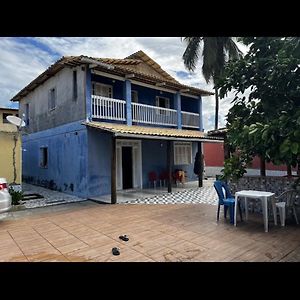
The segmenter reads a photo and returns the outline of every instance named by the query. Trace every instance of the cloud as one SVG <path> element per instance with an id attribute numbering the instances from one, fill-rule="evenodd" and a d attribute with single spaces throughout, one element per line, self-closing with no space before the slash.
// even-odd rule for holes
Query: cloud
<path id="1" fill-rule="evenodd" d="M 200 57 L 195 73 L 191 73 L 186 70 L 183 63 L 182 58 L 186 45 L 179 37 L 41 37 L 31 38 L 0 38 L 0 106 L 11 106 L 10 99 L 23 88 L 53 63 L 62 56 L 79 55 L 85 55 L 95 57 L 100 57 L 123 58 L 137 51 L 142 50 L 158 63 L 161 67 L 177 80 L 182 83 L 210 91 L 214 91 L 211 83 L 207 84 L 201 73 L 202 58 Z M 214 117 L 215 103 L 214 96 L 203 97 L 204 127 L 207 131 L 214 128 Z M 228 100 L 220 100 L 220 126 L 226 125 L 224 117 L 227 113 L 230 106 Z"/>

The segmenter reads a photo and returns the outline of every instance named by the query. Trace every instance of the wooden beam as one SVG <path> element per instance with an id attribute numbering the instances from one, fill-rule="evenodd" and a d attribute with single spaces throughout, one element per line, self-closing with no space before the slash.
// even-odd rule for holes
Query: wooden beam
<path id="1" fill-rule="evenodd" d="M 159 82 L 161 83 L 157 83 L 154 85 L 159 86 L 165 86 L 167 84 L 164 82 Z"/>
<path id="2" fill-rule="evenodd" d="M 134 78 L 135 76 L 135 74 L 126 74 L 125 76 L 125 80 L 126 79 Z"/>
<path id="3" fill-rule="evenodd" d="M 89 68 L 92 69 L 98 66 L 97 64 L 89 64 Z"/>
<path id="4" fill-rule="evenodd" d="M 167 143 L 167 162 L 168 180 L 168 193 L 171 193 L 172 191 L 172 168 L 173 146 L 173 141 L 168 140 Z"/>
<path id="5" fill-rule="evenodd" d="M 112 144 L 111 159 L 111 204 L 116 204 L 117 202 L 116 183 L 116 144 L 116 139 L 113 134 L 111 140 Z"/>
<path id="6" fill-rule="evenodd" d="M 203 185 L 203 169 L 204 171 L 203 162 L 202 146 L 202 142 L 198 142 L 198 153 L 200 161 L 200 173 L 198 177 L 198 187 L 202 187 Z"/>
<path id="7" fill-rule="evenodd" d="M 180 93 L 189 92 L 191 90 L 187 88 L 185 89 L 180 89 Z"/>

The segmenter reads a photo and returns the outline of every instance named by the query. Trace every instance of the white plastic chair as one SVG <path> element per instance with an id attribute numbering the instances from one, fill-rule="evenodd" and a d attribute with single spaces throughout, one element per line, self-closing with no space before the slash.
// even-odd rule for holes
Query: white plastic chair
<path id="1" fill-rule="evenodd" d="M 292 210 L 296 223 L 299 224 L 296 212 L 295 204 L 296 196 L 299 192 L 295 190 L 287 190 L 275 198 L 276 203 L 275 204 L 277 209 L 276 210 L 278 209 L 281 223 L 281 226 L 285 226 L 286 213 Z M 275 223 L 276 226 L 277 224 L 277 213 L 274 217 Z"/>

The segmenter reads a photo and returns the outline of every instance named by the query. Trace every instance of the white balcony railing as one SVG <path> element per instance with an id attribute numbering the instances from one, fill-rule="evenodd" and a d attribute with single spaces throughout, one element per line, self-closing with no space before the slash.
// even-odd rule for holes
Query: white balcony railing
<path id="1" fill-rule="evenodd" d="M 199 128 L 199 114 L 195 113 L 187 112 L 183 112 L 182 110 L 182 126 L 184 127 L 195 128 Z"/>
<path id="2" fill-rule="evenodd" d="M 132 121 L 135 122 L 148 124 L 152 124 L 170 126 L 177 126 L 177 111 L 172 109 L 163 108 L 159 107 L 136 103 L 132 103 Z"/>
<path id="3" fill-rule="evenodd" d="M 92 95 L 92 117 L 95 118 L 111 120 L 115 120 L 124 121 L 126 120 L 126 112 L 125 108 L 126 104 L 126 101 L 122 100 L 114 99 L 101 96 Z"/>
<path id="4" fill-rule="evenodd" d="M 177 110 L 164 108 L 160 107 L 137 103 L 132 103 L 132 121 L 137 123 L 146 124 L 151 124 L 165 126 L 177 126 Z M 100 96 L 92 95 L 92 117 L 98 119 L 113 120 L 122 121 L 126 121 L 126 101 L 122 100 L 116 99 Z M 182 126 L 192 128 L 199 128 L 199 114 L 195 113 L 187 112 L 182 111 Z"/>

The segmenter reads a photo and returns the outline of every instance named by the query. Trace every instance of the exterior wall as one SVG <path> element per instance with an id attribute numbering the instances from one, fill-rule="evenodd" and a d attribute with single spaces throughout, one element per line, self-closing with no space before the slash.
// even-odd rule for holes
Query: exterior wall
<path id="1" fill-rule="evenodd" d="M 85 70 L 82 70 L 80 66 L 76 68 L 64 68 L 30 93 L 23 99 L 20 102 L 20 114 L 26 113 L 25 106 L 29 102 L 29 126 L 25 129 L 27 133 L 41 131 L 79 120 L 85 119 Z M 48 94 L 50 89 L 56 87 L 57 98 L 56 99 L 56 108 L 52 110 L 48 111 Z M 77 69 L 77 91 L 78 95 L 76 100 L 73 99 L 73 71 Z"/>
<path id="2" fill-rule="evenodd" d="M 206 166 L 205 170 L 207 176 L 214 176 L 221 173 L 221 169 L 223 169 L 224 165 L 224 152 L 223 143 L 204 143 L 204 154 L 205 166 Z M 287 167 L 284 165 L 277 166 L 270 163 L 266 163 L 266 176 L 283 176 L 287 175 Z M 252 162 L 251 166 L 247 170 L 247 175 L 260 175 L 260 161 L 258 157 L 255 157 Z M 292 174 L 296 176 L 296 169 L 292 167 Z"/>
<path id="3" fill-rule="evenodd" d="M 87 132 L 86 127 L 80 124 L 82 122 L 74 122 L 69 124 L 23 136 L 23 180 L 26 182 L 46 187 L 55 190 L 61 191 L 69 194 L 73 194 L 82 197 L 87 197 Z M 44 168 L 40 167 L 40 147 L 48 147 L 48 167 Z"/>
<path id="4" fill-rule="evenodd" d="M 19 110 L 12 110 L 0 109 L 0 169 L 0 177 L 5 177 L 8 183 L 12 183 L 14 179 L 13 156 L 14 141 L 14 137 L 17 133 L 17 129 L 14 125 L 7 123 L 3 123 L 3 113 L 13 115 L 17 115 Z M 15 151 L 16 165 L 16 183 L 19 184 L 21 183 L 21 139 L 19 135 L 17 142 Z"/>
<path id="5" fill-rule="evenodd" d="M 111 193 L 111 135 L 105 133 L 101 133 L 99 130 L 88 129 L 88 193 L 89 197 L 97 196 Z"/>
<path id="6" fill-rule="evenodd" d="M 142 140 L 142 160 L 143 182 L 143 187 L 145 188 L 149 187 L 148 175 L 150 171 L 155 171 L 159 177 L 160 172 L 167 170 L 167 141 Z M 188 165 L 173 165 L 172 170 L 181 169 L 187 172 L 187 181 L 197 180 L 197 176 L 193 173 L 194 161 L 195 156 L 197 151 L 197 143 L 193 143 L 192 148 L 192 164 Z M 174 155 L 173 157 L 173 164 L 174 162 Z"/>
<path id="7" fill-rule="evenodd" d="M 156 104 L 156 96 L 166 97 L 170 99 L 170 108 L 174 110 L 174 94 L 167 92 L 149 88 L 135 84 L 131 84 L 131 90 L 138 91 L 138 103 L 150 105 L 155 106 Z M 124 81 L 119 80 L 110 78 L 95 74 L 92 74 L 92 81 L 96 81 L 105 84 L 112 85 L 113 89 L 113 98 L 117 99 L 121 99 L 125 100 L 124 89 Z M 186 96 L 181 96 L 182 110 L 192 112 L 198 113 L 198 107 L 197 100 L 193 98 L 190 98 Z"/>
<path id="8" fill-rule="evenodd" d="M 199 113 L 198 104 L 198 102 L 199 100 L 192 98 L 186 97 L 188 96 L 182 96 L 181 94 L 181 110 L 184 111 L 188 112 Z"/>

